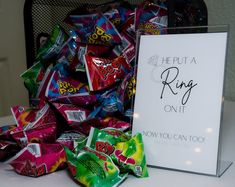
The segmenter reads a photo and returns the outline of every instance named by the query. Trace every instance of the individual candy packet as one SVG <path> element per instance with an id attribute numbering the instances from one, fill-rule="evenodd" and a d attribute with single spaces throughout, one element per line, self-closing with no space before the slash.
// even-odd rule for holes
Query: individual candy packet
<path id="1" fill-rule="evenodd" d="M 108 45 L 108 46 L 117 44 L 121 43 L 121 37 L 119 33 L 116 29 L 115 27 L 104 15 L 100 14 L 96 14 L 93 18 L 91 15 L 83 15 L 79 17 L 83 20 L 88 21 L 87 17 L 90 17 L 91 19 L 88 23 L 88 24 L 83 25 L 83 23 L 82 22 L 82 27 L 80 27 L 76 30 L 70 33 L 73 35 L 73 38 L 76 38 L 76 41 L 80 41 L 83 43 L 93 44 L 97 44 Z M 76 36 L 76 32 L 77 34 L 79 36 Z"/>
<path id="2" fill-rule="evenodd" d="M 20 76 L 24 81 L 25 86 L 28 90 L 31 97 L 35 97 L 37 93 L 40 83 L 43 79 L 45 73 L 45 69 L 40 61 L 38 61 L 30 68 L 20 75 Z"/>
<path id="3" fill-rule="evenodd" d="M 71 96 L 73 95 L 80 96 L 89 95 L 88 89 L 86 85 L 85 84 L 78 81 L 69 76 L 70 77 L 61 77 L 58 72 L 54 71 L 52 75 L 47 87 L 46 93 L 46 97 L 49 99 L 53 99 L 56 100 L 61 97 Z"/>
<path id="4" fill-rule="evenodd" d="M 53 105 L 57 110 L 64 118 L 69 125 L 73 124 L 73 123 L 77 122 L 79 123 L 84 121 L 87 120 L 88 117 L 90 113 L 90 111 L 86 109 L 75 106 L 76 105 L 68 104 L 52 103 Z"/>
<path id="5" fill-rule="evenodd" d="M 50 37 L 44 45 L 38 50 L 38 55 L 37 53 L 36 59 L 39 59 L 43 61 L 47 60 L 53 57 L 58 54 L 63 44 L 67 39 L 68 37 L 64 30 L 63 30 L 61 26 L 57 25 L 56 25 Z"/>
<path id="6" fill-rule="evenodd" d="M 139 133 L 130 139 L 126 138 L 126 136 L 120 135 L 120 131 L 116 134 L 114 134 L 115 130 L 111 131 L 113 135 L 112 135 L 108 132 L 103 131 L 105 130 L 100 130 L 92 128 L 89 135 L 87 142 L 87 146 L 109 155 L 115 163 L 125 171 L 131 171 L 135 176 L 140 177 L 148 177 L 147 165 L 145 159 L 144 148 L 141 134 Z"/>
<path id="7" fill-rule="evenodd" d="M 61 48 L 59 54 L 57 56 L 58 59 L 64 58 L 70 63 L 68 64 L 72 64 L 76 57 L 77 53 L 78 44 L 73 38 L 69 38 L 64 44 Z"/>
<path id="8" fill-rule="evenodd" d="M 160 29 L 166 27 L 167 27 L 167 22 L 168 16 L 167 9 L 164 7 L 162 7 L 149 1 L 144 1 L 136 10 L 135 24 L 136 30 L 140 29 L 147 30 L 148 33 L 158 34 L 165 33 L 165 30 Z"/>
<path id="9" fill-rule="evenodd" d="M 102 153 L 86 147 L 84 149 L 77 154 L 74 153 L 67 148 L 65 148 L 65 150 L 67 158 L 67 162 L 69 170 L 74 179 L 83 185 L 87 187 L 109 187 L 118 186 L 127 176 L 127 174 L 120 174 L 120 172 L 118 168 L 113 162 L 110 157 Z"/>
<path id="10" fill-rule="evenodd" d="M 128 36 L 134 40 L 135 40 L 136 36 L 135 25 L 135 16 L 133 15 L 134 16 L 130 16 L 125 22 L 122 26 L 121 31 L 122 29 L 122 33 L 124 33 L 128 35 Z"/>
<path id="11" fill-rule="evenodd" d="M 40 83 L 39 87 L 37 91 L 37 93 L 35 97 L 36 98 L 45 100 L 45 94 L 48 83 L 51 77 L 53 72 L 52 71 L 52 66 L 49 66 L 47 69 L 45 74 L 41 82 Z"/>
<path id="12" fill-rule="evenodd" d="M 124 107 L 128 106 L 128 105 L 132 104 L 133 99 L 135 95 L 136 89 L 136 78 L 134 74 L 134 71 L 136 70 L 133 70 L 124 78 L 122 82 L 118 88 L 117 93 L 118 94 L 121 101 L 124 105 Z"/>
<path id="13" fill-rule="evenodd" d="M 121 43 L 121 37 L 119 33 L 116 29 L 115 27 L 105 16 L 101 15 L 97 20 L 92 32 L 88 33 L 83 33 L 82 37 L 85 34 L 86 39 L 89 44 L 102 44 L 110 46 L 108 45 L 113 45 Z"/>
<path id="14" fill-rule="evenodd" d="M 111 56 L 110 53 L 113 50 L 110 47 L 102 45 L 97 45 L 87 44 L 85 45 L 80 43 L 78 46 L 77 60 L 76 61 L 75 59 L 71 65 L 71 69 L 75 69 L 76 72 L 85 72 L 85 66 L 84 55 L 89 54 L 90 56 L 103 57 L 107 56 Z"/>
<path id="15" fill-rule="evenodd" d="M 89 56 L 90 55 L 86 55 L 84 56 L 85 60 L 85 64 L 89 87 L 91 91 L 95 91 L 103 89 L 108 87 L 112 85 L 124 77 L 124 76 L 130 69 L 131 68 L 126 59 L 122 56 L 120 56 L 112 60 L 108 59 L 101 58 Z"/>
<path id="16" fill-rule="evenodd" d="M 12 140 L 11 133 L 10 135 L 11 131 L 12 131 L 18 126 L 15 124 L 11 124 L 13 125 L 5 125 L 0 127 L 0 140 Z"/>
<path id="17" fill-rule="evenodd" d="M 10 157 L 14 155 L 19 151 L 20 151 L 20 147 L 14 142 L 0 140 L 0 161 L 3 161 Z"/>
<path id="18" fill-rule="evenodd" d="M 78 132 L 70 131 L 62 133 L 58 139 L 57 138 L 56 142 L 61 144 L 62 145 L 67 147 L 71 150 L 73 151 L 76 147 L 77 151 L 83 148 L 86 144 L 87 137 L 84 135 Z"/>
<path id="19" fill-rule="evenodd" d="M 63 148 L 64 147 L 59 144 L 42 144 L 33 143 L 29 144 L 16 155 L 12 158 L 5 163 L 7 163 L 11 165 L 17 173 L 22 175 L 34 177 L 38 177 L 46 174 L 54 172 L 57 170 L 64 168 L 66 163 L 66 156 Z"/>
<path id="20" fill-rule="evenodd" d="M 23 147 L 27 145 L 27 143 L 34 142 L 50 142 L 50 143 L 54 142 L 56 138 L 57 128 L 57 123 L 56 118 L 54 113 L 50 108 L 48 104 L 46 104 L 40 109 L 35 109 L 29 108 L 25 111 L 25 107 L 19 107 L 17 106 L 12 108 L 13 114 L 18 125 L 15 129 L 11 131 L 11 134 L 13 138 L 19 145 Z"/>
<path id="21" fill-rule="evenodd" d="M 116 91 L 109 91 L 105 93 L 100 96 L 99 101 L 100 105 L 93 110 L 89 117 L 92 118 L 97 117 L 114 116 L 116 113 L 121 112 L 119 113 L 123 112 L 124 108 L 123 109 L 123 104 L 119 98 L 119 96 Z"/>
<path id="22" fill-rule="evenodd" d="M 56 120 L 55 114 L 53 112 L 50 108 L 48 104 L 45 104 L 41 109 L 28 107 L 16 106 L 11 108 L 12 114 L 15 119 L 15 121 L 20 130 L 25 130 L 38 127 L 48 123 L 55 122 Z"/>
<path id="23" fill-rule="evenodd" d="M 48 123 L 47 123 L 37 127 L 25 130 L 19 130 L 15 132 L 12 132 L 12 136 L 13 138 L 17 143 L 19 145 L 24 148 L 27 144 L 32 143 L 54 143 L 56 140 L 57 129 L 57 125 L 55 121 L 52 122 Z"/>

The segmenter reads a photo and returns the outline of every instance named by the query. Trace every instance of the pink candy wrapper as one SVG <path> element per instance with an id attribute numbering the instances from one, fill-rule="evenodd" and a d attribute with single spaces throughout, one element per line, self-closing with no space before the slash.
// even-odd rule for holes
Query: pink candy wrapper
<path id="1" fill-rule="evenodd" d="M 23 149 L 15 156 L 9 160 L 7 161 L 14 169 L 18 174 L 34 177 L 38 177 L 45 174 L 51 173 L 59 169 L 61 169 L 65 167 L 66 158 L 64 150 L 61 144 L 43 144 L 31 143 L 33 144 L 29 144 Z"/>

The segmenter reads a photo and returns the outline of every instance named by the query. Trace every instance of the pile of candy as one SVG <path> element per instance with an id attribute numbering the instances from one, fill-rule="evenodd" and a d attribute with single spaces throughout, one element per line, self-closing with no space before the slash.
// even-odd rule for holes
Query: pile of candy
<path id="1" fill-rule="evenodd" d="M 136 81 L 135 76 L 135 41 L 136 29 L 159 29 L 167 26 L 167 9 L 162 6 L 146 1 L 135 7 L 124 1 L 115 1 L 104 5 L 94 6 L 83 6 L 69 13 L 64 21 L 74 28 L 67 34 L 62 27 L 57 25 L 46 42 L 39 49 L 33 66 L 21 75 L 32 99 L 32 107 L 15 106 L 11 109 L 17 125 L 0 127 L 0 160 L 5 160 L 12 156 L 7 162 L 12 166 L 17 173 L 28 176 L 36 177 L 68 167 L 70 172 L 76 181 L 86 186 L 116 186 L 126 178 L 129 173 L 139 177 L 147 177 L 148 175 L 141 133 L 131 136 L 132 101 L 135 94 L 135 87 Z"/>

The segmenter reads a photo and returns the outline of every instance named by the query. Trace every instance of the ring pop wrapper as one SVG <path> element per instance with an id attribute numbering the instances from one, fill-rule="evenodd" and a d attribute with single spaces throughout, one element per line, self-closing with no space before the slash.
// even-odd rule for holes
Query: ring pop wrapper
<path id="1" fill-rule="evenodd" d="M 20 75 L 20 76 L 24 81 L 25 86 L 28 90 L 31 97 L 35 97 L 37 93 L 40 83 L 43 79 L 45 72 L 45 70 L 41 62 L 39 61 L 38 61 L 30 68 Z"/>
<path id="2" fill-rule="evenodd" d="M 26 130 L 20 130 L 11 134 L 13 138 L 17 143 L 19 145 L 22 147 L 24 147 L 29 143 L 51 143 L 55 142 L 56 138 L 57 129 L 56 128 L 56 122 L 51 122 L 41 126 L 39 126 L 39 127 Z"/>
<path id="3" fill-rule="evenodd" d="M 14 157 L 7 161 L 7 163 L 11 165 L 17 173 L 23 175 L 33 177 L 37 177 L 50 173 L 54 172 L 57 170 L 64 168 L 66 163 L 66 156 L 63 148 L 64 147 L 59 144 L 43 144 L 31 143 L 33 144 L 29 144 L 16 155 Z"/>
<path id="4" fill-rule="evenodd" d="M 88 86 L 81 82 L 70 77 L 60 77 L 59 73 L 55 71 L 52 75 L 47 87 L 45 96 L 50 100 L 48 101 L 52 102 L 68 104 L 72 104 L 80 106 L 95 104 L 97 101 L 98 97 L 99 96 L 94 94 L 90 94 L 88 90 Z"/>
<path id="5" fill-rule="evenodd" d="M 132 101 L 135 95 L 136 91 L 136 77 L 134 75 L 134 71 L 136 70 L 133 70 L 124 78 L 117 91 L 117 92 L 122 103 L 124 104 L 124 108 L 125 108 L 132 104 Z"/>
<path id="6" fill-rule="evenodd" d="M 122 56 L 120 56 L 112 60 L 108 59 L 101 58 L 89 56 L 90 55 L 86 55 L 84 56 L 85 60 L 85 64 L 88 81 L 90 90 L 93 91 L 101 90 L 102 89 L 107 88 L 112 85 L 114 84 L 122 78 L 124 77 L 124 76 L 131 68 L 126 59 Z"/>
<path id="7" fill-rule="evenodd" d="M 166 32 L 167 31 L 160 29 L 167 27 L 167 22 L 168 16 L 167 9 L 156 4 L 154 4 L 149 1 L 144 1 L 136 10 L 136 15 L 135 24 L 136 30 L 141 29 L 147 30 L 148 33 L 157 34 L 161 34 Z"/>
<path id="8" fill-rule="evenodd" d="M 20 147 L 14 142 L 0 140 L 0 161 L 3 161 L 10 157 L 14 155 L 19 151 L 20 151 Z"/>
<path id="9" fill-rule="evenodd" d="M 90 111 L 86 109 L 78 107 L 74 105 L 68 104 L 52 103 L 54 106 L 65 119 L 69 125 L 70 125 L 76 122 L 81 122 L 85 121 L 90 113 Z"/>
<path id="10" fill-rule="evenodd" d="M 67 148 L 65 148 L 65 149 L 67 160 L 68 167 L 71 174 L 75 180 L 87 187 L 111 187 L 118 186 L 127 176 L 127 174 L 120 174 L 120 172 L 118 168 L 113 162 L 110 157 L 103 153 L 94 150 L 87 147 L 85 147 L 82 151 L 77 154 L 74 153 Z"/>
<path id="11" fill-rule="evenodd" d="M 129 140 L 120 136 L 120 131 L 116 134 L 113 133 L 116 131 L 111 131 L 113 135 L 111 135 L 111 133 L 96 129 L 92 128 L 89 135 L 87 142 L 87 146 L 102 152 L 109 155 L 116 164 L 124 170 L 127 171 L 131 171 L 135 176 L 140 177 L 148 177 L 148 174 L 146 161 L 144 152 L 144 148 L 141 134 L 139 133 L 130 139 Z"/>
<path id="12" fill-rule="evenodd" d="M 53 57 L 58 54 L 63 44 L 67 39 L 68 37 L 64 30 L 58 25 L 56 25 L 50 37 L 44 45 L 38 50 L 38 55 L 37 53 L 36 59 L 38 59 L 44 61 L 49 59 Z"/>
<path id="13" fill-rule="evenodd" d="M 123 109 L 123 104 L 119 98 L 119 96 L 116 91 L 113 91 L 109 93 L 109 91 L 101 95 L 101 96 L 99 100 L 100 104 L 100 106 L 99 106 L 93 110 L 89 117 L 94 117 L 92 118 L 99 116 L 101 117 L 114 116 L 114 114 L 123 112 L 124 108 Z"/>
<path id="14" fill-rule="evenodd" d="M 80 96 L 89 95 L 87 86 L 84 84 L 70 77 L 61 77 L 58 72 L 54 71 L 52 75 L 47 87 L 46 93 L 46 97 L 49 99 L 55 99 L 55 100 L 60 97 L 63 97 L 75 95 Z"/>
<path id="15" fill-rule="evenodd" d="M 51 109 L 48 104 L 44 104 L 46 105 L 40 109 L 36 110 L 32 110 L 30 107 L 25 113 L 24 108 L 25 107 L 14 107 L 12 108 L 13 114 L 18 125 L 15 129 L 11 131 L 11 134 L 13 138 L 21 147 L 26 147 L 27 143 L 34 142 L 39 142 L 52 143 L 56 140 L 57 126 L 56 118 L 54 113 Z"/>
<path id="16" fill-rule="evenodd" d="M 25 130 L 38 127 L 47 123 L 54 122 L 56 121 L 56 118 L 53 112 L 50 108 L 48 104 L 45 104 L 41 109 L 31 108 L 30 107 L 16 106 L 11 108 L 12 114 L 15 119 L 17 126 L 22 129 Z"/>
<path id="17" fill-rule="evenodd" d="M 85 148 L 87 138 L 86 136 L 78 132 L 75 132 L 71 131 L 73 132 L 67 131 L 69 132 L 66 132 L 62 134 L 61 135 L 56 141 L 56 142 L 61 144 L 62 145 L 67 147 L 71 150 L 74 151 L 72 150 L 76 149 L 76 151 L 81 150 L 84 146 Z"/>
<path id="18" fill-rule="evenodd" d="M 93 44 L 97 44 L 108 45 L 108 46 L 117 44 L 121 43 L 121 37 L 119 33 L 115 27 L 104 15 L 100 14 L 94 17 L 98 19 L 91 18 L 93 19 L 89 22 L 89 25 L 79 28 L 80 29 L 75 30 L 75 32 L 77 32 L 80 39 L 82 43 Z M 84 19 L 86 18 L 84 17 L 83 17 Z"/>

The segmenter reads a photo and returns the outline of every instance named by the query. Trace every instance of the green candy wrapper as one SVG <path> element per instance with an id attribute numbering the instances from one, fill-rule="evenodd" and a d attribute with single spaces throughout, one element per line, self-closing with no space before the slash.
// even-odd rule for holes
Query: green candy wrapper
<path id="1" fill-rule="evenodd" d="M 115 165 L 110 157 L 102 153 L 86 147 L 78 154 L 76 154 L 71 151 L 67 148 L 65 146 L 66 157 L 67 155 L 67 161 L 68 167 L 74 179 L 85 186 L 90 187 L 111 187 L 118 186 L 127 176 L 127 174 L 120 174 L 120 172 L 117 166 Z"/>
<path id="2" fill-rule="evenodd" d="M 38 61 L 30 68 L 20 75 L 20 76 L 24 81 L 25 86 L 28 90 L 31 97 L 35 97 L 37 93 L 39 86 L 41 82 L 42 81 L 45 74 L 45 70 L 40 61 Z"/>
<path id="3" fill-rule="evenodd" d="M 62 47 L 63 43 L 67 40 L 68 36 L 62 28 L 58 25 L 57 24 L 52 33 L 50 37 L 47 41 L 38 51 L 38 53 L 36 59 L 45 60 L 47 60 L 55 56 L 56 55 L 58 55 Z"/>
<path id="4" fill-rule="evenodd" d="M 128 138 L 129 136 L 124 133 L 121 133 L 118 131 L 115 133 L 115 130 L 110 131 L 108 130 L 100 130 L 93 128 L 92 128 L 88 138 L 87 145 L 87 146 L 97 150 L 97 151 L 102 152 L 110 156 L 114 162 L 114 163 L 118 165 L 122 171 L 131 171 L 135 176 L 140 177 L 148 177 L 148 174 L 146 162 L 144 151 L 144 147 L 142 139 L 142 135 L 139 133 L 132 137 L 133 138 Z"/>

